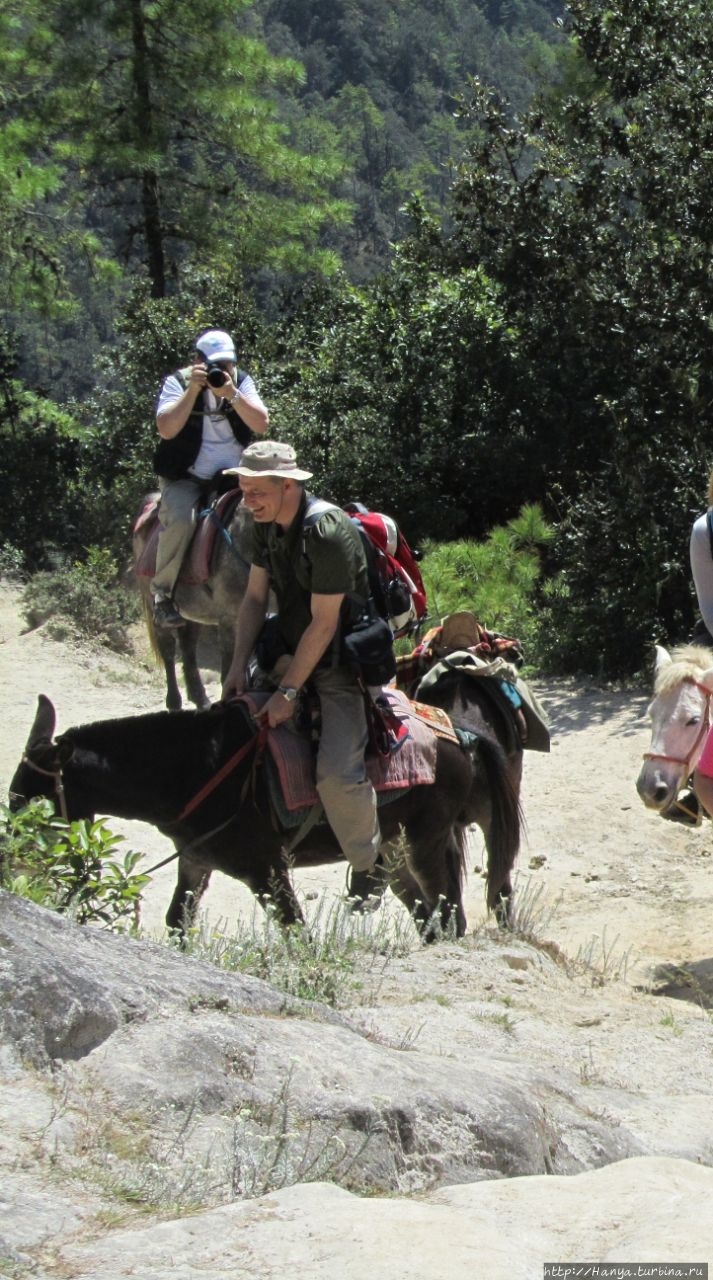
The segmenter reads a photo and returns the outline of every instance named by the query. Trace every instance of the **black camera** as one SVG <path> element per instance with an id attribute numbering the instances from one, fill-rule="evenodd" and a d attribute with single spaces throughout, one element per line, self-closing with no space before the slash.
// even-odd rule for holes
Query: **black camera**
<path id="1" fill-rule="evenodd" d="M 207 367 L 207 382 L 211 387 L 216 389 L 225 385 L 229 380 L 229 375 L 220 365 L 213 363 L 209 363 Z"/>

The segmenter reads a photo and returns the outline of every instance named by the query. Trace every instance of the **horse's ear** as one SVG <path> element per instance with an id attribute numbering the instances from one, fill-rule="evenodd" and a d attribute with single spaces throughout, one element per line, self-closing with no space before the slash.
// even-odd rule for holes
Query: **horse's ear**
<path id="1" fill-rule="evenodd" d="M 28 753 L 39 744 L 50 742 L 53 738 L 56 722 L 56 715 L 54 707 L 50 699 L 41 693 L 38 697 L 38 706 L 34 722 L 25 748 Z"/>
<path id="2" fill-rule="evenodd" d="M 712 692 L 713 692 L 713 667 L 709 667 L 701 676 L 699 682 Z"/>
<path id="3" fill-rule="evenodd" d="M 655 661 L 654 670 L 656 675 L 666 667 L 672 664 L 672 658 L 665 648 L 657 644 L 655 647 Z"/>

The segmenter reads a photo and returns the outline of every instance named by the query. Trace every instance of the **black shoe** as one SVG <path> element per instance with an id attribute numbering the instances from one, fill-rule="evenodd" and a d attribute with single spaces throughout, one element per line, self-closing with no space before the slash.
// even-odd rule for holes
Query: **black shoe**
<path id="1" fill-rule="evenodd" d="M 372 867 L 364 871 L 356 871 L 353 867 L 349 867 L 347 874 L 347 897 L 351 911 L 358 912 L 368 912 L 377 910 L 388 884 L 385 868 L 380 855 Z"/>
<path id="2" fill-rule="evenodd" d="M 171 599 L 166 597 L 158 597 L 153 604 L 153 621 L 157 627 L 168 628 L 176 628 L 183 627 L 186 621 L 180 614 L 175 607 Z"/>

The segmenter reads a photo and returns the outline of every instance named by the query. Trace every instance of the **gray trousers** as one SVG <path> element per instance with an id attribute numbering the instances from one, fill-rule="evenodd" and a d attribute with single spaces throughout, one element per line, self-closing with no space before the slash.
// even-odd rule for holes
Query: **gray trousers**
<path id="1" fill-rule="evenodd" d="M 376 794 L 366 772 L 365 753 L 368 735 L 363 696 L 352 673 L 343 666 L 314 671 L 312 678 L 320 700 L 322 725 L 316 765 L 317 789 L 328 821 L 345 856 L 357 872 L 369 869 L 375 862 L 381 841 L 377 810 Z"/>
<path id="2" fill-rule="evenodd" d="M 159 480 L 161 495 L 159 513 L 160 530 L 157 548 L 156 571 L 150 585 L 152 595 L 172 596 L 181 569 L 182 563 L 195 529 L 196 504 L 204 487 L 200 481 L 188 478 L 174 481 L 163 479 Z"/>

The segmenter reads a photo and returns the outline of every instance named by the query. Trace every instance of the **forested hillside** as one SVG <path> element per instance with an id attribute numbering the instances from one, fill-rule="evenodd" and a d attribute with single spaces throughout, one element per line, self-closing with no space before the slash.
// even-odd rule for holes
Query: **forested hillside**
<path id="1" fill-rule="evenodd" d="M 352 204 L 352 215 L 337 240 L 349 274 L 355 280 L 370 274 L 388 258 L 392 244 L 403 236 L 407 228 L 402 204 L 414 190 L 425 193 L 433 209 L 447 216 L 449 189 L 463 153 L 465 132 L 454 111 L 470 77 L 477 76 L 504 94 L 516 111 L 526 107 L 540 81 L 553 71 L 553 47 L 561 41 L 556 19 L 564 14 L 564 0 L 400 0 L 387 4 L 379 0 L 258 0 L 256 7 L 266 42 L 274 53 L 299 59 L 305 67 L 306 79 L 299 94 L 300 105 L 309 112 L 317 105 L 321 119 L 335 128 L 348 165 L 342 192 Z"/>
<path id="2" fill-rule="evenodd" d="M 182 0 L 8 0 L 0 18 L 1 311 L 0 356 L 3 487 L 30 499 L 5 505 L 0 530 L 3 564 L 31 569 L 104 550 L 121 563 L 138 494 L 151 482 L 152 404 L 162 376 L 184 358 L 198 329 L 213 324 L 232 329 L 270 407 L 274 433 L 293 440 L 314 465 L 317 486 L 336 499 L 358 496 L 395 513 L 412 541 L 482 535 L 538 501 L 557 530 L 537 611 L 542 626 L 541 662 L 614 674 L 640 667 L 653 639 L 682 640 L 694 619 L 686 535 L 704 496 L 710 459 L 713 135 L 713 16 L 705 0 L 648 0 L 634 10 L 625 0 L 571 0 L 567 7 L 532 0 L 324 3 L 315 0 L 207 0 L 198 14 Z"/>

